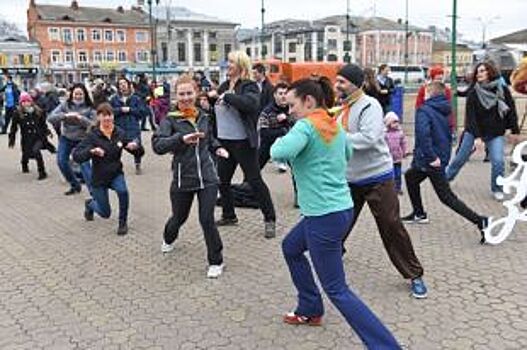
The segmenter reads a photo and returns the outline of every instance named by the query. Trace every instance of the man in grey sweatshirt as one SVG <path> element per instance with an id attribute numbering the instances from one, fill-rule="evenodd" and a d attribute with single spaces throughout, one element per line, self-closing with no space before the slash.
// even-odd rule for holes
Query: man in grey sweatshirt
<path id="1" fill-rule="evenodd" d="M 400 218 L 400 211 L 398 198 L 394 186 L 394 176 L 392 159 L 384 137 L 383 109 L 377 100 L 364 94 L 361 88 L 364 80 L 363 70 L 357 65 L 347 64 L 338 73 L 335 85 L 336 92 L 343 100 L 343 105 L 338 115 L 338 119 L 346 131 L 348 142 L 353 149 L 352 155 L 349 161 L 347 177 L 354 203 L 355 217 L 348 232 L 349 235 L 365 203 L 367 203 L 374 217 L 385 248 L 393 264 L 403 277 L 411 280 L 412 295 L 417 298 L 425 298 L 427 294 L 427 289 L 423 280 L 423 269 L 415 254 L 410 238 Z"/>

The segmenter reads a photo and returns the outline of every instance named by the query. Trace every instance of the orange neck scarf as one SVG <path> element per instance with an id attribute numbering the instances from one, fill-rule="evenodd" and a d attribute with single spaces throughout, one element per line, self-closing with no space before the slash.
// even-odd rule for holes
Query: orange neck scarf
<path id="1" fill-rule="evenodd" d="M 350 110 L 354 103 L 356 103 L 364 94 L 363 89 L 358 89 L 351 95 L 344 100 L 341 106 L 336 107 L 331 109 L 330 112 L 333 115 L 337 117 L 340 116 L 340 121 L 343 127 L 346 132 L 348 130 L 349 120 L 349 116 Z"/>
<path id="2" fill-rule="evenodd" d="M 186 119 L 193 123 L 195 123 L 199 114 L 199 112 L 197 108 L 193 106 L 188 108 L 180 109 L 178 105 L 178 110 L 173 114 L 174 116 Z"/>
<path id="3" fill-rule="evenodd" d="M 339 127 L 336 119 L 329 115 L 325 109 L 320 108 L 315 110 L 310 114 L 306 117 L 310 122 L 323 140 L 327 145 L 333 141 L 339 130 Z"/>
<path id="4" fill-rule="evenodd" d="M 101 125 L 100 123 L 100 129 L 104 136 L 105 136 L 109 139 L 111 139 L 112 133 L 113 135 L 114 125 L 108 128 L 103 127 L 102 123 Z"/>

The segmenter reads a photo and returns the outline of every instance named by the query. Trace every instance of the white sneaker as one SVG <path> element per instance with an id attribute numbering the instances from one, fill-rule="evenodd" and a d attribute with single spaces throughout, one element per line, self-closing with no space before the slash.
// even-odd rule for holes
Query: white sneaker
<path id="1" fill-rule="evenodd" d="M 505 198 L 504 193 L 502 192 L 493 192 L 493 196 L 495 200 L 500 202 L 504 200 Z"/>
<path id="2" fill-rule="evenodd" d="M 175 240 L 172 244 L 168 244 L 163 240 L 161 247 L 162 254 L 163 253 L 168 253 L 172 251 L 175 247 Z"/>
<path id="3" fill-rule="evenodd" d="M 277 168 L 280 173 L 282 173 L 287 172 L 288 168 L 287 164 L 283 163 L 277 163 Z"/>
<path id="4" fill-rule="evenodd" d="M 224 264 L 220 264 L 222 265 L 210 265 L 208 269 L 207 276 L 207 278 L 217 278 L 222 274 L 224 266 Z"/>

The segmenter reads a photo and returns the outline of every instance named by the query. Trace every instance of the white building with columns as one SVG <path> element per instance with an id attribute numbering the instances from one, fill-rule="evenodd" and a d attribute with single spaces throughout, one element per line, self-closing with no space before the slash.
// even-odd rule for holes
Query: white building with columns
<path id="1" fill-rule="evenodd" d="M 224 77 L 228 53 L 236 49 L 236 41 L 235 30 L 238 24 L 195 13 L 183 7 L 165 8 L 160 7 L 156 12 L 157 21 L 156 32 L 158 67 L 176 68 L 181 71 L 193 71 L 202 70 L 210 77 L 219 79 Z"/>

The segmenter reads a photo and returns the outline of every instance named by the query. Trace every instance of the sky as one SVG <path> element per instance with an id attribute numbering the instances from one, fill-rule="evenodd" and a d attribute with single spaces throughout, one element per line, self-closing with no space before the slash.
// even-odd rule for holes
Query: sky
<path id="1" fill-rule="evenodd" d="M 288 18 L 312 20 L 327 16 L 346 13 L 347 1 L 350 3 L 350 16 L 370 16 L 374 15 L 395 19 L 405 17 L 405 3 L 408 1 L 409 20 L 410 24 L 425 27 L 429 25 L 435 25 L 442 28 L 451 26 L 452 0 L 265 0 L 265 22 Z M 527 0 L 458 0 L 458 31 L 462 33 L 464 38 L 477 41 L 481 41 L 484 23 L 487 24 L 487 39 L 527 28 L 527 22 L 524 17 L 527 12 Z M 253 28 L 259 26 L 261 22 L 261 0 L 160 0 L 160 3 L 186 7 L 196 12 L 241 24 L 243 28 Z M 26 10 L 30 0 L 0 0 L 0 18 L 10 20 L 25 29 L 26 23 Z M 80 6 L 116 7 L 123 4 L 127 9 L 132 5 L 136 4 L 136 0 L 78 0 Z M 58 4 L 69 5 L 71 0 L 36 0 L 37 4 Z"/>

